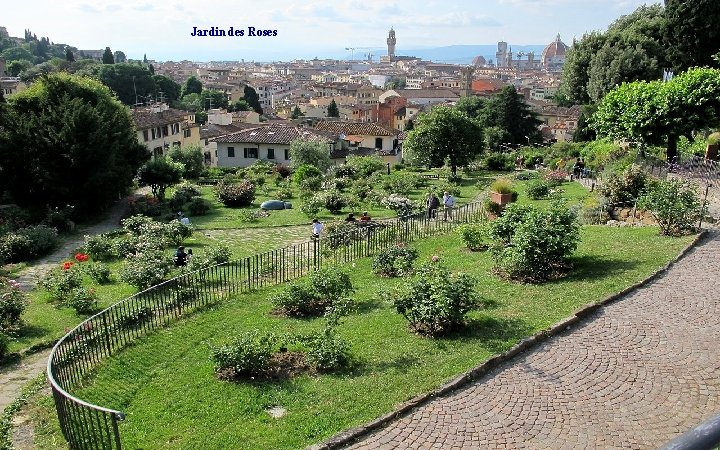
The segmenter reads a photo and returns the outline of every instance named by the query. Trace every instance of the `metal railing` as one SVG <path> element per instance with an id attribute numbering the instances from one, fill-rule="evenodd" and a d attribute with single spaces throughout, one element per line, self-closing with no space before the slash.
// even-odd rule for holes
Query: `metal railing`
<path id="1" fill-rule="evenodd" d="M 447 220 L 429 219 L 425 213 L 379 222 L 357 222 L 357 228 L 349 232 L 332 234 L 298 244 L 262 253 L 232 262 L 205 268 L 176 277 L 118 302 L 80 323 L 57 342 L 51 352 L 47 367 L 48 378 L 52 391 L 61 430 L 71 449 L 121 449 L 119 422 L 125 419 L 123 412 L 85 402 L 70 393 L 81 387 L 101 361 L 117 353 L 135 340 L 177 320 L 186 314 L 227 299 L 236 294 L 249 292 L 267 285 L 274 285 L 300 277 L 328 263 L 343 263 L 371 255 L 400 241 L 407 242 L 450 231 L 456 224 L 474 221 L 485 212 L 481 203 L 471 203 L 453 209 Z"/>

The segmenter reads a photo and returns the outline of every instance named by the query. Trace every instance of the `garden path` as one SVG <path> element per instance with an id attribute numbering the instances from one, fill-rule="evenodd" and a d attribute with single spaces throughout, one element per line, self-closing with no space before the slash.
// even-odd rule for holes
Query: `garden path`
<path id="1" fill-rule="evenodd" d="M 350 447 L 354 449 L 499 448 L 656 448 L 720 411 L 720 347 L 716 344 L 720 329 L 720 296 L 717 289 L 717 275 L 720 271 L 720 231 L 711 231 L 699 244 L 671 267 L 664 275 L 603 308 L 578 325 L 498 367 L 485 376 L 448 395 L 434 399 L 386 425 Z"/>

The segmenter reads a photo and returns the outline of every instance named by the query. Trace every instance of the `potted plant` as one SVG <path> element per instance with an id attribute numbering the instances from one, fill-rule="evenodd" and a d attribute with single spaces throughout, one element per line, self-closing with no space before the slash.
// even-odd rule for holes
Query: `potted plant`
<path id="1" fill-rule="evenodd" d="M 514 195 L 517 195 L 513 189 L 513 184 L 508 178 L 498 178 L 490 185 L 490 197 L 493 202 L 503 206 L 512 202 Z"/>
<path id="2" fill-rule="evenodd" d="M 718 152 L 720 149 L 720 132 L 713 132 L 707 139 L 707 144 L 705 158 L 711 160 L 717 160 L 718 156 Z"/>

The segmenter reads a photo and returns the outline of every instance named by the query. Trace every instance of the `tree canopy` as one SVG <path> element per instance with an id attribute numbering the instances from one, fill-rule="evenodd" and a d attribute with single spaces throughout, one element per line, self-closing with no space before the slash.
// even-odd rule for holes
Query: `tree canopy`
<path id="1" fill-rule="evenodd" d="M 138 168 L 149 156 L 146 148 L 138 144 L 135 129 L 129 110 L 113 97 L 111 90 L 94 79 L 61 73 L 41 76 L 27 89 L 11 97 L 6 105 L 0 137 L 0 187 L 22 206 L 35 207 L 74 205 L 79 212 L 92 212 L 106 208 L 130 187 Z"/>
<path id="2" fill-rule="evenodd" d="M 167 155 L 169 160 L 182 164 L 184 168 L 182 174 L 183 178 L 190 179 L 197 179 L 203 172 L 205 168 L 203 151 L 198 144 L 192 144 L 181 147 L 176 145 L 172 146 Z"/>
<path id="3" fill-rule="evenodd" d="M 180 98 L 181 86 L 169 77 L 162 75 L 152 75 L 152 80 L 154 81 L 156 89 L 155 94 L 156 98 L 160 98 L 160 93 L 162 93 L 167 103 L 174 103 Z"/>
<path id="4" fill-rule="evenodd" d="M 150 72 L 144 67 L 136 64 L 124 63 L 116 64 L 104 64 L 98 67 L 97 76 L 102 82 L 116 93 L 120 101 L 127 105 L 133 105 L 137 102 L 153 98 L 156 89 L 156 85 Z"/>
<path id="5" fill-rule="evenodd" d="M 102 56 L 102 63 L 105 64 L 114 64 L 115 62 L 114 56 L 110 48 L 111 47 L 106 47 L 106 48 Z"/>
<path id="6" fill-rule="evenodd" d="M 140 183 L 150 187 L 154 197 L 160 201 L 164 200 L 165 194 L 167 187 L 177 183 L 181 180 L 184 169 L 183 164 L 164 157 L 160 157 L 149 161 L 140 168 L 138 172 Z"/>
<path id="7" fill-rule="evenodd" d="M 322 171 L 323 173 L 329 169 L 331 164 L 329 148 L 327 144 L 319 141 L 312 140 L 296 139 L 290 143 L 290 156 L 292 166 L 297 168 L 305 164 L 314 166 Z"/>
<path id="8" fill-rule="evenodd" d="M 201 81 L 194 76 L 190 76 L 185 82 L 182 87 L 181 94 L 181 98 L 189 94 L 193 94 L 194 93 L 199 95 L 202 91 L 202 85 Z"/>
<path id="9" fill-rule="evenodd" d="M 334 99 L 332 99 L 328 107 L 327 112 L 327 117 L 338 117 L 340 116 L 338 107 Z"/>
<path id="10" fill-rule="evenodd" d="M 260 106 L 259 96 L 253 87 L 246 85 L 244 88 L 244 92 L 243 99 L 251 106 L 253 110 L 259 114 L 262 114 L 263 112 L 261 105 Z"/>
<path id="11" fill-rule="evenodd" d="M 720 30 L 717 26 L 720 22 L 720 3 L 716 0 L 665 0 L 665 14 L 666 20 L 664 32 L 664 37 L 669 49 L 669 59 L 676 71 L 682 71 L 694 66 L 717 66 L 712 57 L 720 51 Z"/>
<path id="12" fill-rule="evenodd" d="M 468 164 L 482 151 L 482 129 L 478 123 L 456 108 L 444 106 L 438 106 L 428 113 L 418 116 L 413 129 L 409 132 L 403 147 L 404 156 L 409 162 L 430 167 L 440 167 L 448 160 L 452 173 L 456 174 L 457 167 Z"/>

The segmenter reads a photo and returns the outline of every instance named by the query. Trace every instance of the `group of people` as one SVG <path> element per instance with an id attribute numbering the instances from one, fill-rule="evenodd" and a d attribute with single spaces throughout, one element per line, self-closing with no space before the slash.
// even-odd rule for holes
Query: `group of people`
<path id="1" fill-rule="evenodd" d="M 193 250 L 188 248 L 186 253 L 184 246 L 179 246 L 176 251 L 174 258 L 174 262 L 176 267 L 186 266 L 193 256 Z"/>
<path id="2" fill-rule="evenodd" d="M 589 170 L 586 168 L 584 160 L 580 157 L 577 157 L 572 167 L 572 171 L 573 175 L 577 178 L 586 177 L 589 175 Z M 559 170 L 564 170 L 567 164 L 567 162 L 564 158 L 560 158 L 556 165 Z"/>
<path id="3" fill-rule="evenodd" d="M 367 211 L 364 211 L 360 217 L 356 218 L 354 213 L 349 213 L 345 219 L 345 222 L 361 222 L 366 223 L 372 220 Z M 324 228 L 324 224 L 315 217 L 312 222 L 312 238 L 315 239 L 319 238 Z"/>
<path id="4" fill-rule="evenodd" d="M 430 192 L 427 197 L 426 202 L 427 219 L 433 219 L 437 218 L 437 212 L 441 205 L 441 201 L 435 193 L 436 192 Z M 442 203 L 444 215 L 444 220 L 452 219 L 452 210 L 455 205 L 455 199 L 449 192 L 445 191 L 442 198 Z"/>

